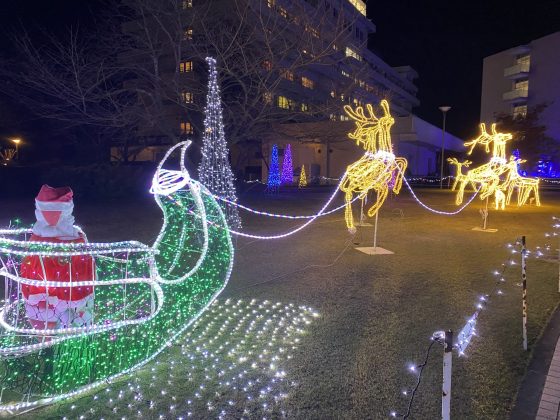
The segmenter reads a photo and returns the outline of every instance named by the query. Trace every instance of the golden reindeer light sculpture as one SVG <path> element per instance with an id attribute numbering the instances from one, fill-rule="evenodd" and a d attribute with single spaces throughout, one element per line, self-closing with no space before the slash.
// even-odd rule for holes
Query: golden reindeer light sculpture
<path id="1" fill-rule="evenodd" d="M 466 176 L 462 172 L 462 167 L 466 167 L 468 168 L 472 162 L 473 161 L 466 160 L 462 162 L 458 162 L 457 158 L 453 157 L 454 158 L 448 158 L 447 161 L 451 164 L 456 166 L 456 173 L 454 182 L 451 188 L 451 191 L 454 191 L 458 183 L 463 181 L 464 180 Z"/>
<path id="2" fill-rule="evenodd" d="M 469 183 L 474 186 L 479 185 L 481 194 L 480 197 L 483 200 L 492 195 L 496 194 L 497 189 L 500 188 L 500 176 L 506 172 L 508 168 L 506 157 L 506 143 L 512 139 L 511 133 L 498 133 L 496 130 L 496 124 L 492 124 L 491 129 L 491 135 L 486 130 L 486 124 L 480 123 L 481 133 L 478 137 L 470 141 L 464 143 L 464 145 L 471 148 L 467 154 L 471 154 L 475 146 L 480 145 L 485 146 L 486 153 L 490 153 L 490 144 L 493 144 L 492 153 L 492 157 L 490 162 L 468 171 L 459 183 L 459 187 L 456 198 L 456 204 L 460 205 L 463 200 L 465 187 Z"/>
<path id="3" fill-rule="evenodd" d="M 348 166 L 344 178 L 339 187 L 345 194 L 345 218 L 347 227 L 350 233 L 354 233 L 356 229 L 354 225 L 352 207 L 353 195 L 357 194 L 360 199 L 364 199 L 370 190 L 375 190 L 377 194 L 376 202 L 368 209 L 368 217 L 374 217 L 387 197 L 390 186 L 395 194 L 399 193 L 402 186 L 402 181 L 407 165 L 407 159 L 394 156 L 390 132 L 395 119 L 390 115 L 389 104 L 385 99 L 379 104 L 384 115 L 377 117 L 371 104 L 366 105 L 367 114 L 361 106 L 354 109 L 346 104 L 344 108 L 345 112 L 356 123 L 356 129 L 347 136 L 367 151 L 362 158 Z"/>
<path id="4" fill-rule="evenodd" d="M 517 206 L 521 206 L 527 203 L 532 192 L 537 206 L 541 206 L 539 191 L 539 185 L 540 179 L 521 176 L 518 171 L 518 164 L 526 162 L 524 159 L 517 159 L 513 156 L 510 156 L 510 159 L 507 165 L 509 171 L 505 181 L 501 187 L 502 190 L 507 190 L 505 201 L 505 203 L 509 205 L 514 188 L 517 190 Z"/>

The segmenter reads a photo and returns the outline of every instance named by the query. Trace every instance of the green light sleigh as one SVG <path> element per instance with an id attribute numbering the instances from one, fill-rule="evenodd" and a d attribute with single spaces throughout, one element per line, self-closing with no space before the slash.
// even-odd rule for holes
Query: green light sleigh
<path id="1" fill-rule="evenodd" d="M 151 191 L 164 216 L 164 223 L 154 244 L 150 246 L 135 241 L 106 243 L 68 244 L 24 241 L 31 231 L 26 229 L 0 229 L 0 274 L 5 280 L 5 301 L 0 313 L 0 412 L 13 413 L 73 396 L 103 385 L 144 365 L 155 357 L 178 337 L 213 301 L 225 287 L 232 269 L 233 249 L 224 214 L 216 201 L 200 183 L 191 179 L 184 165 L 185 152 L 191 142 L 182 142 L 171 148 L 160 163 L 154 176 Z M 22 285 L 47 287 L 94 287 L 93 319 L 90 325 L 38 331 L 32 328 L 26 317 Z M 43 257 L 64 257 L 91 255 L 95 264 L 95 279 L 71 283 L 25 279 L 18 275 L 23 260 L 30 255 Z M 180 170 L 163 169 L 163 165 L 175 150 L 180 150 Z"/>

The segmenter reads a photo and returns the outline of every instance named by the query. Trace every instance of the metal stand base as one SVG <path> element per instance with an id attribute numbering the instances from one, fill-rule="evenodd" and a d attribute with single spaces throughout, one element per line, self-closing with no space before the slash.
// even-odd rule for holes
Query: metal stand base
<path id="1" fill-rule="evenodd" d="M 394 252 L 388 250 L 380 247 L 356 247 L 355 249 L 368 255 L 387 255 L 394 254 Z"/>
<path id="2" fill-rule="evenodd" d="M 475 227 L 471 229 L 474 231 L 477 231 L 490 233 L 494 233 L 498 231 L 498 229 L 490 228 L 486 228 L 486 229 L 479 227 Z"/>

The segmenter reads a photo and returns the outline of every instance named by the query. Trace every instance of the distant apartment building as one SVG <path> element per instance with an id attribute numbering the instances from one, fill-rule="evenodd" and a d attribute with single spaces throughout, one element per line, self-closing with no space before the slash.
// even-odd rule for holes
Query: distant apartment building
<path id="1" fill-rule="evenodd" d="M 524 117 L 528 109 L 545 102 L 549 106 L 542 112 L 540 122 L 547 127 L 547 134 L 560 142 L 560 31 L 546 36 L 532 41 L 525 45 L 521 45 L 484 58 L 481 103 L 481 122 L 490 122 L 495 120 L 497 114 L 509 114 L 515 116 Z"/>

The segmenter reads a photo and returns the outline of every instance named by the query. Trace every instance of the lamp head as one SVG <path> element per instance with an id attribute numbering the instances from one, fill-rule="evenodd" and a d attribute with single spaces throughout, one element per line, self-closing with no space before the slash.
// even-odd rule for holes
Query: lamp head
<path id="1" fill-rule="evenodd" d="M 440 106 L 439 109 L 444 113 L 445 113 L 451 109 L 451 106 Z"/>

